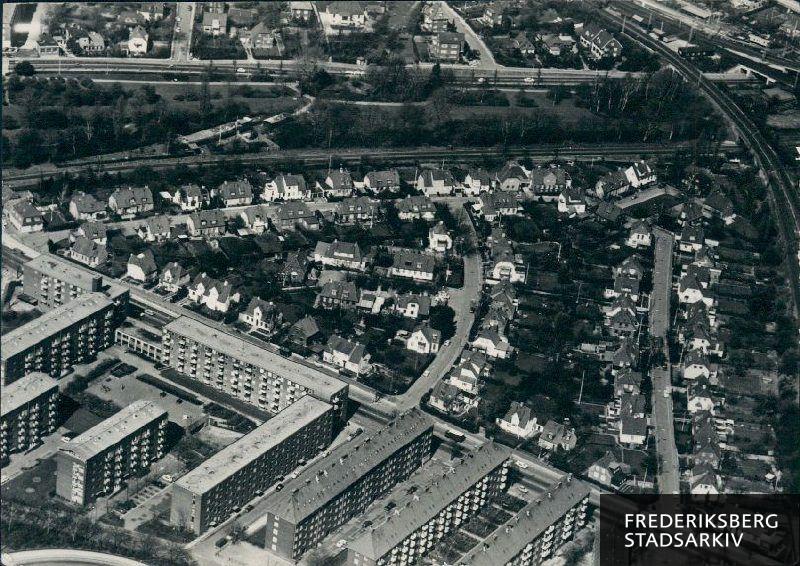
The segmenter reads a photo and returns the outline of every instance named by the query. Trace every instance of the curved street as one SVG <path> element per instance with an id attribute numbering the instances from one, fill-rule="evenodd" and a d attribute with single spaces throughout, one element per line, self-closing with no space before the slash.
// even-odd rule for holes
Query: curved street
<path id="1" fill-rule="evenodd" d="M 148 566 L 142 562 L 115 555 L 91 551 L 68 549 L 41 549 L 1 554 L 2 566 Z"/>

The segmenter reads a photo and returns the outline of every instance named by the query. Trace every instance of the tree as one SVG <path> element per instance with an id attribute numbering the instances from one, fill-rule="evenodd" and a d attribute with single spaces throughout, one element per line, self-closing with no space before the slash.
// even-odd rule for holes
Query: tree
<path id="1" fill-rule="evenodd" d="M 455 320 L 455 312 L 451 307 L 444 305 L 437 305 L 430 308 L 430 323 L 431 327 L 441 332 L 442 338 L 443 340 L 447 340 L 453 337 L 456 329 Z"/>
<path id="2" fill-rule="evenodd" d="M 27 76 L 29 77 L 35 75 L 35 69 L 31 63 L 27 61 L 21 61 L 15 65 L 14 69 L 16 74 L 20 76 Z"/>

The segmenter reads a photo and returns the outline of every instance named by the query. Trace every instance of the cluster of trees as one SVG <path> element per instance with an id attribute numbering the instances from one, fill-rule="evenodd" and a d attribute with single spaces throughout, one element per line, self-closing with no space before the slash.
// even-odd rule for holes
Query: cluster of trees
<path id="1" fill-rule="evenodd" d="M 134 90 L 125 90 L 116 82 L 107 87 L 97 85 L 88 79 L 81 80 L 57 78 L 43 79 L 12 76 L 7 82 L 11 108 L 3 123 L 6 131 L 19 130 L 3 137 L 4 155 L 6 163 L 22 168 L 45 161 L 57 162 L 99 154 L 126 150 L 157 143 L 169 143 L 176 135 L 185 134 L 222 122 L 229 121 L 248 113 L 250 108 L 245 104 L 231 99 L 214 104 L 206 82 L 199 88 L 197 109 L 179 107 L 161 97 L 152 85 L 146 85 Z"/>

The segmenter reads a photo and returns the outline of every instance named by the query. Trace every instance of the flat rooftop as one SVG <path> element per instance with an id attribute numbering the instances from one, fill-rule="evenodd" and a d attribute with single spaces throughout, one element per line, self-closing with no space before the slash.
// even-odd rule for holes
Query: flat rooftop
<path id="1" fill-rule="evenodd" d="M 99 423 L 75 438 L 60 448 L 60 451 L 71 455 L 85 462 L 100 453 L 115 445 L 136 431 L 144 427 L 155 420 L 167 415 L 167 411 L 153 401 L 147 400 L 140 400 L 134 402 L 112 416 Z"/>
<path id="2" fill-rule="evenodd" d="M 539 536 L 575 505 L 590 493 L 588 485 L 574 478 L 570 480 L 565 479 L 527 505 L 516 515 L 462 557 L 457 563 L 472 566 L 494 566 L 508 563 L 529 543 Z"/>
<path id="3" fill-rule="evenodd" d="M 23 377 L 2 388 L 0 392 L 0 415 L 5 416 L 18 408 L 27 404 L 50 390 L 59 388 L 56 381 L 46 374 L 38 372 L 34 372 Z"/>
<path id="4" fill-rule="evenodd" d="M 275 373 L 286 379 L 315 392 L 316 395 L 329 398 L 346 388 L 346 383 L 317 369 L 286 358 L 277 353 L 259 347 L 236 336 L 187 316 L 183 316 L 167 324 L 163 329 L 193 340 L 226 355 L 252 365 Z"/>
<path id="5" fill-rule="evenodd" d="M 24 264 L 23 269 L 27 267 L 34 270 L 88 291 L 105 291 L 107 295 L 113 299 L 127 291 L 123 286 L 112 282 L 101 274 L 68 261 L 52 254 L 45 253 L 40 255 Z"/>
<path id="6" fill-rule="evenodd" d="M 418 409 L 413 409 L 386 426 L 374 432 L 365 432 L 352 440 L 336 447 L 328 455 L 307 468 L 294 479 L 286 482 L 283 490 L 272 494 L 266 500 L 265 511 L 296 524 L 313 514 L 338 496 L 397 451 L 433 427 L 433 421 Z"/>
<path id="7" fill-rule="evenodd" d="M 332 409 L 331 405 L 306 395 L 257 428 L 223 449 L 178 480 L 175 484 L 193 493 L 200 495 L 210 490 L 256 460 L 268 451 L 302 430 L 302 428 L 316 420 Z"/>
<path id="8" fill-rule="evenodd" d="M 86 319 L 105 308 L 113 305 L 112 300 L 100 293 L 94 292 L 84 294 L 63 305 L 51 310 L 23 325 L 2 336 L 2 360 L 8 359 L 31 348 L 44 339 L 53 336 Z"/>
<path id="9" fill-rule="evenodd" d="M 466 454 L 449 465 L 441 462 L 431 461 L 404 482 L 395 487 L 389 495 L 374 504 L 358 521 L 364 525 L 355 532 L 349 533 L 344 538 L 351 541 L 348 547 L 361 554 L 376 561 L 389 552 L 426 523 L 435 517 L 444 509 L 509 458 L 512 452 L 509 448 L 490 442 Z M 386 508 L 391 502 L 393 506 L 388 512 Z"/>

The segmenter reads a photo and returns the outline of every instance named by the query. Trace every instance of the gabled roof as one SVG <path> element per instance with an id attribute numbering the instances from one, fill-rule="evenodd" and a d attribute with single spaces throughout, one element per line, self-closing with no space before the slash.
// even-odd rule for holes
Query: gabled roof
<path id="1" fill-rule="evenodd" d="M 93 241 L 83 236 L 76 237 L 76 239 L 71 249 L 73 253 L 89 258 L 91 260 L 96 260 L 103 262 L 108 257 L 108 253 L 105 247 L 100 245 Z"/>
<path id="2" fill-rule="evenodd" d="M 225 217 L 223 212 L 218 209 L 212 209 L 208 210 L 202 210 L 193 212 L 190 216 L 196 229 L 207 229 L 225 226 Z"/>
<path id="3" fill-rule="evenodd" d="M 515 414 L 518 416 L 520 428 L 521 427 L 525 428 L 532 418 L 535 418 L 530 407 L 522 403 L 515 401 L 513 401 L 503 419 L 506 422 L 511 422 Z"/>
<path id="4" fill-rule="evenodd" d="M 412 250 L 399 250 L 393 254 L 393 268 L 408 270 L 425 273 L 433 273 L 435 264 L 435 259 L 433 256 L 416 252 Z"/>
<path id="5" fill-rule="evenodd" d="M 326 184 L 328 180 L 330 180 L 329 187 L 334 190 L 344 190 L 351 189 L 353 186 L 352 178 L 348 170 L 340 169 L 330 171 L 326 179 Z"/>
<path id="6" fill-rule="evenodd" d="M 128 261 L 128 264 L 140 267 L 145 274 L 155 273 L 157 269 L 153 254 L 151 250 L 146 250 L 138 255 L 131 254 Z"/>
<path id="7" fill-rule="evenodd" d="M 362 359 L 364 359 L 366 353 L 364 345 L 358 342 L 354 342 L 337 335 L 331 335 L 326 345 L 325 350 L 329 352 L 339 353 L 347 356 L 348 360 L 353 363 L 360 363 Z"/>
<path id="8" fill-rule="evenodd" d="M 149 188 L 147 186 L 143 187 L 118 187 L 112 194 L 118 206 L 125 207 L 133 205 L 141 206 L 149 204 L 153 204 L 153 195 Z"/>
<path id="9" fill-rule="evenodd" d="M 162 269 L 161 276 L 162 279 L 168 274 L 172 281 L 177 281 L 184 277 L 186 273 L 185 269 L 179 263 L 175 262 L 170 262 Z"/>
<path id="10" fill-rule="evenodd" d="M 390 170 L 373 171 L 369 172 L 364 178 L 369 180 L 370 185 L 381 187 L 388 186 L 398 186 L 400 183 L 400 177 L 398 171 L 395 169 L 388 169 Z"/>
<path id="11" fill-rule="evenodd" d="M 94 196 L 93 196 L 80 191 L 74 193 L 70 201 L 74 203 L 79 213 L 86 213 L 88 214 L 100 212 L 105 210 L 105 204 L 96 199 Z"/>
<path id="12" fill-rule="evenodd" d="M 430 311 L 431 300 L 430 297 L 424 295 L 405 294 L 401 295 L 398 295 L 395 301 L 396 308 L 400 310 L 405 310 L 410 304 L 414 303 L 418 305 L 418 314 L 423 317 L 428 315 Z"/>
<path id="13" fill-rule="evenodd" d="M 258 297 L 253 297 L 244 311 L 248 316 L 253 316 L 256 310 L 259 309 L 264 317 L 277 312 L 277 308 L 273 302 L 264 300 Z"/>
<path id="14" fill-rule="evenodd" d="M 441 182 L 446 186 L 452 186 L 455 182 L 453 177 L 450 171 L 442 169 L 430 169 L 422 171 L 421 175 L 423 180 L 423 185 L 426 187 L 433 187 L 434 182 Z"/>
<path id="15" fill-rule="evenodd" d="M 88 221 L 81 223 L 80 227 L 79 227 L 85 237 L 91 240 L 101 239 L 107 237 L 107 229 L 105 224 L 101 222 Z"/>
<path id="16" fill-rule="evenodd" d="M 220 196 L 224 200 L 243 198 L 252 198 L 253 195 L 252 186 L 247 179 L 240 179 L 242 180 L 224 181 L 217 189 Z"/>
<path id="17" fill-rule="evenodd" d="M 307 340 L 320 332 L 319 328 L 314 318 L 308 315 L 298 321 L 290 328 L 290 334 L 300 334 Z"/>
<path id="18" fill-rule="evenodd" d="M 441 332 L 432 328 L 427 324 L 423 324 L 416 326 L 412 334 L 419 332 L 421 333 L 429 344 L 436 344 L 440 343 L 441 339 Z"/>
<path id="19" fill-rule="evenodd" d="M 417 196 L 409 196 L 396 202 L 396 206 L 399 213 L 421 213 L 430 212 L 432 213 L 436 211 L 434 203 L 428 198 L 424 196 L 419 195 Z"/>
<path id="20" fill-rule="evenodd" d="M 350 302 L 354 303 L 358 302 L 358 290 L 354 282 L 346 281 L 331 281 L 324 284 L 319 294 L 320 297 L 325 298 L 335 299 L 339 301 Z"/>

